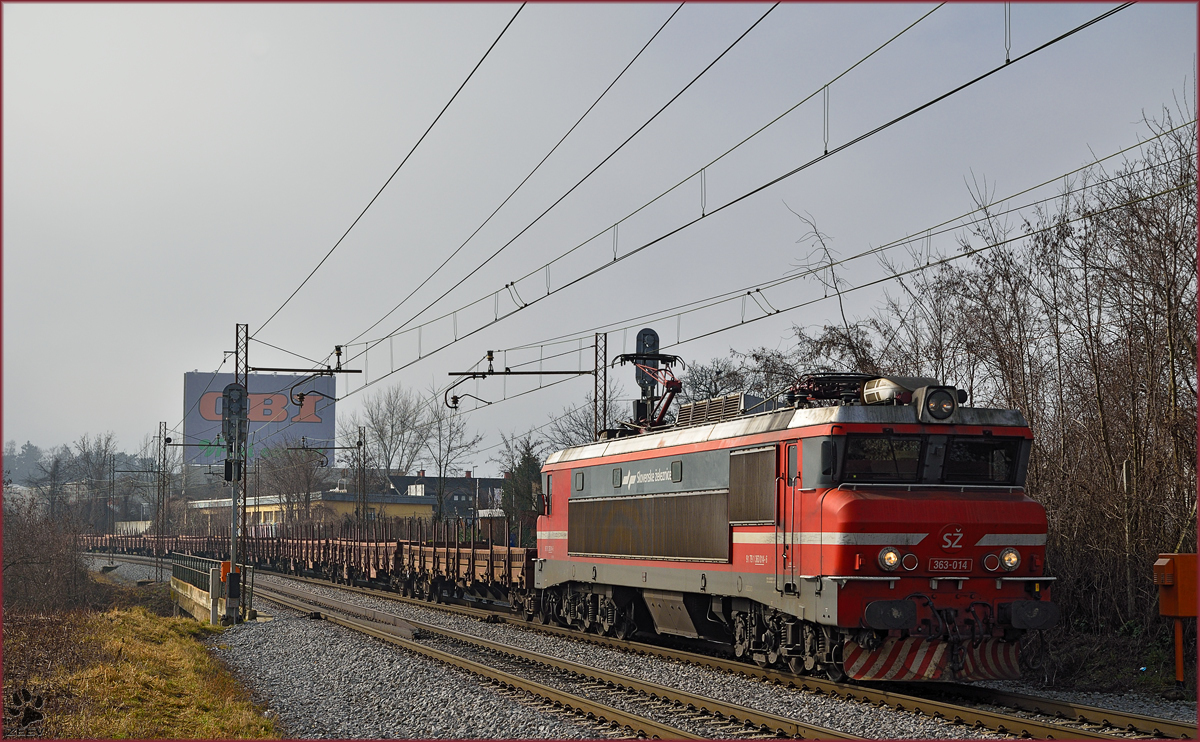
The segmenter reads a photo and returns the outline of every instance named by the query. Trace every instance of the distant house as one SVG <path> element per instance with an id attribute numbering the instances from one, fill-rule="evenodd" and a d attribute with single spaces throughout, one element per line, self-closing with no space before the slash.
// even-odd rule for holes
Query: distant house
<path id="1" fill-rule="evenodd" d="M 366 520 L 371 521 L 396 517 L 403 518 L 410 517 L 431 518 L 434 510 L 432 498 L 413 497 L 391 492 L 368 494 Z M 338 490 L 327 490 L 310 494 L 310 512 L 312 521 L 334 523 L 354 517 L 358 498 L 356 494 Z M 258 497 L 250 496 L 246 505 L 247 527 L 282 523 L 292 518 L 303 519 L 303 513 L 291 514 L 286 498 L 276 495 L 266 495 Z M 229 521 L 230 498 L 199 500 L 188 503 L 189 522 L 202 526 L 206 520 L 213 526 L 220 525 L 226 527 Z"/>
<path id="2" fill-rule="evenodd" d="M 471 470 L 465 470 L 463 476 L 444 478 L 445 491 L 444 510 L 443 517 L 448 518 L 457 518 L 472 519 L 477 508 L 482 509 L 497 506 L 500 501 L 504 478 L 473 477 Z M 426 471 L 422 469 L 415 475 L 397 475 L 388 477 L 396 494 L 414 497 L 423 497 L 436 504 L 439 478 L 435 476 L 426 476 Z"/>

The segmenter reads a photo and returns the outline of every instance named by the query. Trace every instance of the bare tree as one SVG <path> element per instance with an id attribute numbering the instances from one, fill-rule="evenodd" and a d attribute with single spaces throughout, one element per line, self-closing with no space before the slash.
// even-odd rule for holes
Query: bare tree
<path id="1" fill-rule="evenodd" d="M 67 446 L 59 446 L 46 452 L 36 466 L 36 472 L 28 481 L 43 503 L 50 518 L 59 518 L 65 513 L 67 504 L 67 486 L 71 478 L 73 459 L 72 451 Z"/>
<path id="2" fill-rule="evenodd" d="M 425 443 L 425 452 L 438 480 L 436 491 L 436 516 L 439 520 L 443 517 L 446 492 L 445 479 L 455 470 L 461 468 L 467 457 L 475 451 L 483 436 L 469 432 L 464 418 L 456 414 L 457 411 L 435 402 L 430 405 L 427 419 L 429 428 L 429 433 Z M 436 400 L 441 397 L 437 388 L 430 388 L 430 396 Z"/>
<path id="3" fill-rule="evenodd" d="M 82 486 L 75 496 L 77 509 L 85 523 L 91 524 L 94 529 L 103 530 L 107 525 L 108 502 L 110 494 L 111 469 L 115 468 L 116 441 L 112 432 L 94 435 L 84 434 L 74 443 L 71 469 L 73 478 Z"/>
<path id="4" fill-rule="evenodd" d="M 296 445 L 297 441 L 286 441 L 280 445 L 261 451 L 259 459 L 263 494 L 280 496 L 286 519 L 307 521 L 313 518 L 312 494 L 322 491 L 330 485 L 331 475 L 325 455 L 316 449 L 306 450 Z"/>
<path id="5" fill-rule="evenodd" d="M 567 448 L 593 442 L 595 437 L 594 429 L 595 419 L 593 404 L 593 393 L 588 392 L 579 405 L 563 408 L 563 412 L 557 416 L 553 416 L 543 436 L 548 446 L 553 449 Z M 602 422 L 601 428 L 607 429 L 619 427 L 620 421 L 630 418 L 629 409 L 621 407 L 621 398 L 625 395 L 621 383 L 614 379 L 610 371 L 607 380 L 607 417 Z"/>
<path id="6" fill-rule="evenodd" d="M 366 428 L 367 444 L 371 447 L 374 461 L 385 470 L 384 475 L 398 474 L 405 475 L 409 473 L 424 448 L 428 432 L 428 424 L 424 411 L 425 405 L 418 395 L 397 385 L 368 394 L 364 401 L 361 425 Z"/>
<path id="7" fill-rule="evenodd" d="M 691 363 L 684 374 L 680 377 L 682 388 L 680 395 L 682 402 L 688 403 L 710 399 L 746 390 L 747 381 L 742 372 L 731 358 L 716 357 L 705 363 Z"/>
<path id="8" fill-rule="evenodd" d="M 523 524 L 521 531 L 525 540 L 520 546 L 532 546 L 536 541 L 536 518 L 543 508 L 541 497 L 541 469 L 545 444 L 537 439 L 532 430 L 522 434 L 513 433 L 507 434 L 501 433 L 501 445 L 499 451 L 491 460 L 499 466 L 505 477 L 502 489 L 500 506 L 511 521 Z"/>

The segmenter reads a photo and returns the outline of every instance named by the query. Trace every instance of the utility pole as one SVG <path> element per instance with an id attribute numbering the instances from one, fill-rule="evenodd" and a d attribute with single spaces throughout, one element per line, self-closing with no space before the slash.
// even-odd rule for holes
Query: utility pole
<path id="1" fill-rule="evenodd" d="M 600 432 L 606 428 L 608 420 L 607 397 L 607 333 L 595 333 L 595 345 L 594 389 L 593 404 L 594 420 L 594 440 L 599 440 Z"/>
<path id="2" fill-rule="evenodd" d="M 235 350 L 235 381 L 224 388 L 222 399 L 222 431 L 227 443 L 225 470 L 225 481 L 232 482 L 233 490 L 231 494 L 230 551 L 231 570 L 227 576 L 226 603 L 226 616 L 231 622 L 237 620 L 241 591 L 238 552 L 238 533 L 245 530 L 245 507 L 248 479 L 246 468 L 248 423 L 248 324 L 237 324 Z M 242 502 L 241 521 L 239 525 L 239 497 Z"/>
<path id="3" fill-rule="evenodd" d="M 358 482 L 356 500 L 356 513 L 361 521 L 365 522 L 367 515 L 366 468 L 365 427 L 359 426 L 358 431 L 357 447 L 358 451 L 358 465 L 357 478 Z"/>
<path id="4" fill-rule="evenodd" d="M 110 459 L 110 494 L 108 506 L 108 511 L 110 516 L 109 541 L 109 565 L 114 563 L 113 557 L 114 551 L 113 540 L 111 536 L 115 535 L 115 451 Z"/>
<path id="5" fill-rule="evenodd" d="M 158 478 L 156 505 L 156 526 L 157 544 L 155 550 L 155 579 L 159 582 L 163 581 L 165 542 L 168 503 L 169 499 L 169 476 L 167 458 L 168 445 L 172 440 L 166 435 L 167 429 L 167 422 L 160 422 L 159 429 Z"/>

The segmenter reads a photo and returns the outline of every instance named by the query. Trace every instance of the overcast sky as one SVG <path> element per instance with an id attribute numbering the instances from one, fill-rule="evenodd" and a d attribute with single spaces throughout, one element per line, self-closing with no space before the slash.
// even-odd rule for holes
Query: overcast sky
<path id="1" fill-rule="evenodd" d="M 508 366 L 535 369 L 542 354 L 546 370 L 590 366 L 593 328 L 609 329 L 610 356 L 632 348 L 641 315 L 660 311 L 672 316 L 652 322 L 666 351 L 699 361 L 756 346 L 785 347 L 792 324 L 817 327 L 838 315 L 830 300 L 695 340 L 689 338 L 764 315 L 741 300 L 675 318 L 672 308 L 782 276 L 805 260 L 804 226 L 790 210 L 811 216 L 841 257 L 923 231 L 971 210 L 967 181 L 983 178 L 998 198 L 1057 177 L 1145 138 L 1143 118 L 1180 103 L 1192 111 L 1197 28 L 1195 4 L 1136 4 L 843 151 L 618 262 L 623 255 L 822 155 L 909 111 L 1005 62 L 1006 26 L 1003 4 L 832 4 L 781 4 L 604 165 L 517 240 L 519 233 L 621 144 L 769 10 L 769 4 L 685 4 L 556 152 L 461 252 L 396 312 L 388 314 L 478 228 L 600 95 L 679 6 L 654 4 L 529 4 L 500 36 L 519 6 L 503 4 L 3 4 L 3 439 L 48 446 L 111 430 L 124 450 L 135 450 L 161 420 L 175 428 L 183 418 L 183 374 L 231 370 L 236 322 L 251 325 L 251 365 L 307 368 L 347 343 L 350 355 L 406 326 L 348 364 L 367 373 L 338 380 L 338 417 L 356 409 L 367 392 L 396 384 L 425 389 L 475 365 L 492 348 Z M 494 445 L 498 432 L 528 430 L 584 399 L 593 381 L 582 377 L 469 413 L 469 423 Z M 1112 4 L 1013 4 L 1008 55 L 1013 59 L 1117 6 Z M 405 165 L 305 287 L 268 322 L 374 197 L 499 35 L 500 40 Z M 537 379 L 473 382 L 462 389 L 491 402 L 537 386 Z M 797 281 L 764 292 L 778 309 L 823 295 L 819 283 Z M 848 295 L 848 312 L 865 317 L 889 289 L 884 286 Z M 883 275 L 875 258 L 848 264 L 840 276 L 855 285 Z M 715 158 L 809 95 L 812 99 L 723 159 Z M 928 16 L 830 86 L 825 85 L 923 16 Z M 707 166 L 706 171 L 630 218 L 638 209 Z M 511 245 L 473 276 L 465 276 L 512 239 Z M 486 474 L 495 470 L 484 450 L 474 463 Z M 544 271 L 541 266 L 580 244 L 581 248 Z M 633 392 L 632 371 L 612 372 Z M 934 249 L 953 250 L 949 235 L 934 240 Z"/>

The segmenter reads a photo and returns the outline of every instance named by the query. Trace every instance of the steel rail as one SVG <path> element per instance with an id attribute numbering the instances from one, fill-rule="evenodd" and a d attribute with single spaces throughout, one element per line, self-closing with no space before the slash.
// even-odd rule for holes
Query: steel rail
<path id="1" fill-rule="evenodd" d="M 1120 713 L 1101 709 L 1081 720 L 1073 716 L 1071 725 L 995 712 L 925 697 L 763 668 L 737 660 L 580 632 L 573 629 L 514 620 L 511 616 L 500 618 L 507 623 L 539 632 L 622 650 L 664 658 L 804 690 L 906 711 L 913 711 L 963 724 L 1018 736 L 1042 739 L 1129 739 L 1129 736 L 1112 734 L 1101 730 L 1109 724 L 1104 720 L 1120 717 Z M 482 609 L 429 602 L 400 596 L 384 591 L 338 584 L 336 588 L 477 617 L 497 614 Z M 328 582 L 311 578 L 288 577 L 329 587 Z M 1170 726 L 1172 722 L 1155 718 L 1155 727 Z M 993 697 L 999 699 L 1002 695 L 997 691 Z M 1140 726 L 1137 731 L 1150 731 Z M 1098 728 L 1077 725 L 1088 724 Z"/>
<path id="2" fill-rule="evenodd" d="M 979 703 L 1008 706 L 1035 713 L 1083 722 L 1100 724 L 1132 732 L 1142 732 L 1173 739 L 1197 739 L 1197 724 L 1160 718 L 1134 713 L 1102 708 L 1063 700 L 983 687 L 954 684 L 943 685 L 938 684 L 929 686 L 930 691 L 965 697 Z"/>
<path id="3" fill-rule="evenodd" d="M 918 709 L 929 715 L 1017 735 L 1049 739 L 1127 739 L 1131 737 L 1100 732 L 1104 727 L 1175 739 L 1197 739 L 1197 725 L 1172 720 L 1017 693 L 972 686 L 941 684 L 937 689 L 971 696 L 973 701 L 1012 708 L 1101 728 L 1093 729 L 996 713 L 927 698 L 761 668 L 741 661 L 586 633 L 571 629 L 516 620 L 502 615 L 499 620 L 535 631 L 639 654 L 651 655 L 809 691 L 881 704 L 909 710 Z M 475 617 L 496 616 L 497 612 L 472 607 L 407 598 L 387 591 L 334 583 L 325 580 L 278 573 L 280 577 Z"/>
<path id="4" fill-rule="evenodd" d="M 541 665 L 593 681 L 636 692 L 657 699 L 696 709 L 746 727 L 748 733 L 770 732 L 791 738 L 808 739 L 859 740 L 863 738 L 853 734 L 801 722 L 797 720 L 665 686 L 655 683 L 569 661 L 473 635 L 408 619 L 401 619 L 420 631 Z M 393 623 L 397 617 L 342 601 L 284 590 L 294 599 L 306 601 L 344 613 L 365 613 L 387 623 Z M 266 593 L 260 593 L 260 597 L 266 597 Z"/>
<path id="5" fill-rule="evenodd" d="M 523 691 L 580 714 L 630 730 L 633 734 L 660 739 L 705 739 L 687 731 L 642 717 L 530 680 L 485 665 L 405 638 L 390 628 L 384 628 L 367 621 L 336 613 L 320 612 L 321 618 L 398 646 L 439 662 L 452 665 L 502 686 Z M 258 596 L 304 612 L 311 612 L 312 607 L 297 599 L 264 589 Z"/>

